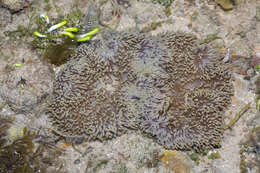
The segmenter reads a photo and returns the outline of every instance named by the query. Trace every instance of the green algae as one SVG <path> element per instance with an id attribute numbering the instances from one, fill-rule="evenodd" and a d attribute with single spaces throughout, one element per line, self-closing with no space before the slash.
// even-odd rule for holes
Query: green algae
<path id="1" fill-rule="evenodd" d="M 33 33 L 26 27 L 22 25 L 18 25 L 16 30 L 9 31 L 5 31 L 4 34 L 5 36 L 10 38 L 11 40 L 15 41 L 21 39 L 23 37 L 28 36 Z"/>
<path id="2" fill-rule="evenodd" d="M 104 169 L 109 162 L 109 160 L 107 159 L 103 159 L 105 160 L 101 160 L 96 166 L 96 167 L 93 168 L 93 172 L 97 172 L 99 170 Z"/>
<path id="3" fill-rule="evenodd" d="M 75 27 L 79 27 L 77 28 L 81 29 L 83 23 L 83 19 L 84 15 L 81 10 L 77 7 L 69 13 L 65 15 L 63 20 L 65 20 L 69 21 L 72 26 Z"/>
<path id="4" fill-rule="evenodd" d="M 168 7 L 171 5 L 174 0 L 152 0 L 153 3 L 158 3 L 163 6 Z"/>
<path id="5" fill-rule="evenodd" d="M 73 27 L 82 28 L 83 14 L 79 8 L 78 7 L 74 8 L 71 12 L 64 15 L 60 11 L 58 6 L 54 5 L 57 10 L 55 10 L 59 13 L 57 18 L 51 18 L 50 16 L 50 22 L 49 24 L 38 15 L 35 14 L 37 13 L 32 13 L 29 17 L 28 15 L 29 20 L 28 24 L 22 25 L 18 25 L 16 29 L 4 32 L 5 37 L 9 37 L 11 40 L 15 41 L 19 41 L 23 39 L 24 38 L 32 38 L 34 39 L 26 42 L 34 48 L 37 49 L 42 50 L 46 49 L 49 45 L 50 44 L 59 44 L 66 39 L 68 38 L 65 37 L 60 35 L 58 31 L 54 31 L 50 33 L 47 32 L 49 27 L 61 21 L 62 20 L 67 20 L 68 22 L 69 23 L 65 26 Z M 42 38 L 36 37 L 32 34 L 36 31 L 46 35 L 46 38 Z M 49 5 L 49 0 L 45 0 L 45 3 Z M 48 9 L 45 10 L 48 11 Z M 55 4 L 55 0 L 54 3 Z"/>
<path id="6" fill-rule="evenodd" d="M 205 150 L 203 151 L 198 152 L 197 151 L 198 155 L 205 156 L 209 153 L 209 150 Z"/>
<path id="7" fill-rule="evenodd" d="M 154 151 L 150 153 L 149 154 L 151 158 L 152 159 L 147 159 L 147 157 L 143 156 L 145 157 L 140 158 L 139 163 L 140 161 L 140 165 L 139 168 L 144 167 L 144 166 L 148 168 L 154 168 L 158 167 L 160 161 L 160 157 L 162 156 L 160 156 L 158 151 Z"/>
<path id="8" fill-rule="evenodd" d="M 207 44 L 215 40 L 220 39 L 222 38 L 220 37 L 215 33 L 213 34 L 211 34 L 207 35 L 205 39 L 200 42 L 200 44 Z"/>
<path id="9" fill-rule="evenodd" d="M 251 130 L 251 133 L 258 133 L 256 132 L 260 133 L 260 126 L 258 126 L 254 128 Z"/>
<path id="10" fill-rule="evenodd" d="M 217 159 L 221 158 L 221 156 L 219 152 L 212 152 L 212 153 L 208 155 L 208 159 L 214 160 Z"/>
<path id="11" fill-rule="evenodd" d="M 127 166 L 126 168 L 126 164 L 121 163 L 119 168 L 117 172 L 118 173 L 127 173 L 128 171 Z"/>
<path id="12" fill-rule="evenodd" d="M 140 30 L 142 31 L 139 32 L 144 33 L 145 33 L 155 30 L 159 27 L 161 27 L 162 23 L 161 21 L 159 22 L 153 22 L 147 26 Z"/>
<path id="13" fill-rule="evenodd" d="M 168 17 L 172 14 L 171 11 L 172 10 L 168 7 L 167 6 L 164 10 L 165 15 Z"/>
<path id="14" fill-rule="evenodd" d="M 45 2 L 44 6 L 44 10 L 48 12 L 49 10 L 50 12 L 51 8 L 50 1 L 48 0 L 44 0 L 44 4 Z"/>
<path id="15" fill-rule="evenodd" d="M 260 6 L 259 6 L 257 7 L 256 8 L 256 16 L 255 16 L 258 22 L 260 22 Z"/>
<path id="16" fill-rule="evenodd" d="M 196 165 L 199 165 L 200 161 L 199 163 L 200 159 L 198 153 L 190 153 L 192 154 L 188 154 L 189 158 L 193 161 L 194 161 Z"/>
<path id="17" fill-rule="evenodd" d="M 76 43 L 69 39 L 67 39 L 62 42 L 63 43 L 57 44 L 49 44 L 47 48 L 45 50 L 43 54 L 43 59 L 48 61 L 52 64 L 58 65 L 62 65 L 63 64 L 69 60 L 69 56 L 72 52 L 73 54 L 73 49 L 76 45 Z"/>
<path id="18" fill-rule="evenodd" d="M 5 55 L 1 49 L 0 51 L 0 59 L 1 59 L 5 61 L 9 61 L 7 60 L 11 57 L 6 55 Z"/>
<path id="19" fill-rule="evenodd" d="M 248 169 L 249 170 L 255 166 L 256 164 L 257 166 L 257 161 L 253 160 L 250 160 L 245 156 L 249 153 L 247 148 L 247 150 L 242 150 L 241 148 L 240 153 L 240 163 L 239 168 L 240 166 L 240 172 L 243 173 L 248 173 Z M 257 155 L 256 158 L 258 157 Z"/>
<path id="20" fill-rule="evenodd" d="M 36 13 L 34 11 L 32 14 L 28 16 L 29 20 L 28 24 L 24 25 L 18 25 L 16 29 L 12 30 L 5 31 L 4 33 L 5 37 L 9 37 L 11 40 L 15 41 L 20 40 L 24 38 L 31 37 L 33 33 L 34 28 L 34 24 L 36 24 L 37 28 L 41 28 L 44 26 L 40 27 L 41 25 L 40 21 L 40 17 L 36 17 Z"/>
<path id="21" fill-rule="evenodd" d="M 256 105 L 256 109 L 259 110 L 259 106 L 260 94 L 260 75 L 258 75 L 256 81 L 255 80 L 256 92 L 257 95 L 255 101 Z M 259 63 L 256 67 L 256 71 L 259 72 L 260 72 L 260 65 Z"/>
<path id="22" fill-rule="evenodd" d="M 250 107 L 251 103 L 246 104 L 238 113 L 237 112 L 234 118 L 226 125 L 224 127 L 225 130 L 232 128 L 234 125 L 241 117 L 246 111 L 247 113 L 247 111 Z"/>
<path id="23" fill-rule="evenodd" d="M 68 59 L 69 55 L 73 52 L 73 50 L 77 44 L 72 38 L 69 38 L 65 36 L 61 36 L 58 32 L 59 31 L 55 31 L 50 34 L 46 34 L 47 37 L 45 38 L 34 37 L 34 39 L 31 43 L 32 47 L 42 50 L 43 59 L 48 61 L 53 64 L 58 65 L 64 64 Z M 34 31 L 38 31 L 41 33 L 47 33 L 47 28 L 52 25 L 61 21 L 61 20 L 65 20 L 68 21 L 66 27 L 75 27 L 79 29 L 79 30 L 82 29 L 83 23 L 80 21 L 83 21 L 83 13 L 77 8 L 76 8 L 69 13 L 64 15 L 59 15 L 59 17 L 54 19 L 51 19 L 51 23 L 50 24 L 46 24 L 40 17 L 37 18 L 35 22 L 37 26 L 34 30 Z"/>
<path id="24" fill-rule="evenodd" d="M 249 169 L 251 169 L 255 167 L 259 162 L 259 154 L 260 156 L 259 150 L 259 146 L 260 130 L 260 126 L 255 126 L 257 127 L 252 128 L 247 136 L 247 140 L 241 143 L 240 144 L 240 172 L 243 173 L 247 173 Z M 252 158 L 252 154 L 256 156 Z M 250 158 L 252 159 L 249 159 Z"/>
<path id="25" fill-rule="evenodd" d="M 248 173 L 248 168 L 250 165 L 250 163 L 248 161 L 247 162 L 243 156 L 240 161 L 240 172 L 243 173 Z"/>
<path id="26" fill-rule="evenodd" d="M 23 130 L 23 135 L 18 136 L 15 138 L 13 140 L 8 131 L 10 131 L 10 128 L 18 128 L 13 123 L 14 118 L 10 117 L 6 118 L 0 117 L 0 172 L 17 173 L 33 173 L 37 172 L 46 173 L 49 166 L 53 164 L 57 164 L 56 159 L 62 152 L 58 149 L 54 147 L 49 143 L 45 141 L 43 142 L 39 142 L 37 146 L 33 141 L 36 139 L 36 134 L 25 127 Z"/>
<path id="27" fill-rule="evenodd" d="M 12 142 L 11 143 L 8 139 L 8 132 L 7 132 L 11 125 L 12 120 L 8 119 L 0 119 L 1 123 L 0 146 L 0 172 L 4 172 L 25 173 L 32 173 L 34 172 L 32 166 L 29 162 L 33 159 L 31 157 L 33 154 L 34 145 L 32 141 L 35 135 L 27 130 L 25 127 L 24 132 L 24 133 L 23 137 L 16 139 Z M 44 170 L 41 171 L 44 172 Z"/>

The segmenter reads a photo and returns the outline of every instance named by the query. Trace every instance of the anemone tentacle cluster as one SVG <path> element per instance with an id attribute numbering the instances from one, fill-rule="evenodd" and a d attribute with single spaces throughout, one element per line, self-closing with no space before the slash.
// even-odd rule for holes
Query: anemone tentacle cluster
<path id="1" fill-rule="evenodd" d="M 233 91 L 231 76 L 228 66 L 221 61 L 216 53 L 207 46 L 198 45 L 198 40 L 192 35 L 180 32 L 174 33 L 164 33 L 157 36 L 150 36 L 146 34 L 123 32 L 108 31 L 102 34 L 102 39 L 80 45 L 71 57 L 71 59 L 57 75 L 54 83 L 53 96 L 48 111 L 52 124 L 56 132 L 65 137 L 81 137 L 90 140 L 103 140 L 115 137 L 132 130 L 138 130 L 152 135 L 158 143 L 169 149 L 189 149 L 202 150 L 220 146 L 223 129 L 222 117 L 224 112 L 229 105 Z"/>

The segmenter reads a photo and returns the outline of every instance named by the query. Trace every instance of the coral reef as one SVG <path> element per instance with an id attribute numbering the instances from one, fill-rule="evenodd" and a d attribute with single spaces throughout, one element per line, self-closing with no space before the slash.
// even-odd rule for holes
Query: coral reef
<path id="1" fill-rule="evenodd" d="M 169 149 L 189 149 L 202 150 L 220 146 L 221 137 L 223 130 L 222 115 L 229 104 L 233 89 L 228 65 L 223 63 L 215 52 L 208 47 L 199 45 L 197 39 L 192 35 L 184 33 L 164 33 L 153 37 L 146 34 L 110 31 L 101 33 L 101 39 L 96 40 L 80 45 L 71 57 L 71 59 L 57 75 L 54 83 L 53 96 L 47 112 L 51 120 L 54 130 L 61 135 L 67 137 L 84 138 L 88 140 L 103 140 L 117 136 L 130 130 L 137 129 L 154 137 L 157 142 Z"/>

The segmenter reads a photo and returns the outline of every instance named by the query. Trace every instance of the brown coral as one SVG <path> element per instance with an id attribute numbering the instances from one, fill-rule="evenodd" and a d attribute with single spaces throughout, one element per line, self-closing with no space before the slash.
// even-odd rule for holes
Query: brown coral
<path id="1" fill-rule="evenodd" d="M 231 75 L 227 66 L 218 59 L 217 54 L 205 46 L 199 46 L 195 37 L 185 33 L 167 33 L 154 37 L 143 34 L 110 31 L 102 34 L 103 38 L 80 46 L 76 51 L 71 60 L 57 76 L 54 84 L 53 99 L 49 110 L 49 114 L 56 131 L 64 136 L 73 137 L 84 137 L 88 139 L 104 139 L 119 135 L 130 129 L 138 129 L 155 137 L 157 142 L 171 149 L 189 149 L 193 148 L 197 150 L 206 149 L 219 146 L 220 141 L 223 130 L 222 125 L 222 115 L 229 104 L 232 91 Z"/>

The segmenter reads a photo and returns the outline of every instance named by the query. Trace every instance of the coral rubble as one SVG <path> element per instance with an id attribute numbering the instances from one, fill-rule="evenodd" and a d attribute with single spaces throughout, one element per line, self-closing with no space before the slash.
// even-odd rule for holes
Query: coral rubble
<path id="1" fill-rule="evenodd" d="M 197 39 L 192 35 L 184 33 L 164 33 L 157 36 L 151 36 L 147 34 L 107 31 L 100 34 L 102 38 L 80 45 L 71 57 L 71 59 L 57 75 L 54 83 L 53 96 L 48 111 L 54 130 L 61 135 L 67 137 L 84 138 L 88 140 L 102 140 L 114 137 L 131 130 L 140 130 L 153 136 L 157 142 L 169 149 L 189 149 L 202 150 L 220 146 L 221 135 L 223 131 L 222 116 L 229 104 L 233 91 L 230 72 L 228 66 L 221 61 L 216 52 L 205 46 L 199 45 Z"/>

